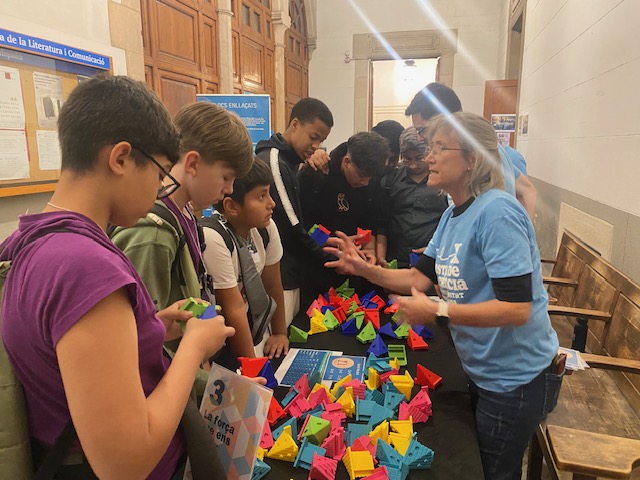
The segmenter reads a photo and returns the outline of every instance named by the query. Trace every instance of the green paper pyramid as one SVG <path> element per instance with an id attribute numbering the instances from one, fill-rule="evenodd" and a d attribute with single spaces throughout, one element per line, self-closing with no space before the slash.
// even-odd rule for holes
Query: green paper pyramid
<path id="1" fill-rule="evenodd" d="M 402 323 L 396 328 L 395 333 L 397 338 L 400 339 L 404 339 L 408 338 L 409 334 L 409 330 L 410 326 L 406 323 Z"/>
<path id="2" fill-rule="evenodd" d="M 339 323 L 337 319 L 331 310 L 326 310 L 324 317 L 324 321 L 323 319 L 325 325 L 329 330 L 333 330 L 338 327 Z"/>
<path id="3" fill-rule="evenodd" d="M 398 264 L 397 259 L 394 259 L 387 263 L 387 269 L 398 269 Z"/>
<path id="4" fill-rule="evenodd" d="M 331 424 L 330 421 L 314 416 L 310 416 L 302 433 L 301 437 L 309 438 L 308 441 L 316 445 L 321 445 L 329 433 L 331 428 Z"/>
<path id="5" fill-rule="evenodd" d="M 376 333 L 375 329 L 371 323 L 367 323 L 367 324 L 357 336 L 356 338 L 362 343 L 370 343 L 376 338 Z"/>
<path id="6" fill-rule="evenodd" d="M 290 325 L 289 341 L 293 343 L 307 343 L 308 337 L 308 333 L 293 325 Z"/>

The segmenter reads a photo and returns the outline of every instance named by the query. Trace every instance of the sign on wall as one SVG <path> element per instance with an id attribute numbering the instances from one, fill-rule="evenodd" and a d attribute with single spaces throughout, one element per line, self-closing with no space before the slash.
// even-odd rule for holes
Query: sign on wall
<path id="1" fill-rule="evenodd" d="M 237 114 L 244 123 L 251 137 L 254 148 L 259 141 L 269 139 L 271 135 L 270 124 L 271 124 L 270 113 L 270 96 L 266 94 L 197 94 L 197 101 L 203 101 L 217 104 L 228 110 Z"/>

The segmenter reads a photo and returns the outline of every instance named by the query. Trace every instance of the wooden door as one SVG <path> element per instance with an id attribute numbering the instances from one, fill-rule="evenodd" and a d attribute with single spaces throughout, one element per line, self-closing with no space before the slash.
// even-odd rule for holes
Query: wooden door
<path id="1" fill-rule="evenodd" d="M 218 93 L 217 16 L 214 0 L 141 0 L 142 25 L 146 82 L 160 97 L 173 116 L 185 104 L 195 102 L 197 93 Z"/>
<path id="2" fill-rule="evenodd" d="M 488 121 L 492 121 L 492 115 L 501 114 L 515 114 L 517 123 L 517 106 L 518 84 L 518 80 L 494 80 L 494 81 L 485 81 L 484 110 L 483 115 Z M 510 133 L 510 140 L 509 145 L 513 147 L 515 144 L 515 138 L 516 132 Z"/>

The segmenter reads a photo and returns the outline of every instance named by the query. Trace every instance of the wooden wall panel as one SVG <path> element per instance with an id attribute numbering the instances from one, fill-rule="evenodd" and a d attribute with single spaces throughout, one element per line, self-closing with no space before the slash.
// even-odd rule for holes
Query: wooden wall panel
<path id="1" fill-rule="evenodd" d="M 243 60 L 242 65 L 243 70 L 242 74 L 243 78 L 243 84 L 250 88 L 254 88 L 260 90 L 264 90 L 265 65 L 264 58 L 264 46 L 260 45 L 248 38 L 244 38 L 242 42 L 242 56 Z"/>
<path id="2" fill-rule="evenodd" d="M 200 70 L 198 22 L 198 12 L 174 0 L 165 0 L 156 2 L 157 10 L 156 24 L 157 38 L 157 60 L 161 63 L 166 63 L 166 67 L 171 69 L 175 66 L 180 66 L 192 69 Z"/>
<path id="3" fill-rule="evenodd" d="M 203 56 L 202 63 L 204 70 L 207 74 L 214 75 L 216 74 L 218 69 L 216 41 L 217 35 L 216 21 L 212 18 L 202 15 L 201 36 L 201 48 Z"/>
<path id="4" fill-rule="evenodd" d="M 158 84 L 160 97 L 172 116 L 174 116 L 180 108 L 187 104 L 195 102 L 196 98 L 196 94 L 201 92 L 200 81 L 190 77 L 167 71 L 158 71 L 159 75 Z"/>

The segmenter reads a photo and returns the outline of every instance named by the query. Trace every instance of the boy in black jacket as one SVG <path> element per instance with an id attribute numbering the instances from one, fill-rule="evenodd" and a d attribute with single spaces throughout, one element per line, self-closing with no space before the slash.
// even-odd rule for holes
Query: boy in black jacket
<path id="1" fill-rule="evenodd" d="M 304 272 L 304 264 L 310 259 L 324 263 L 325 255 L 322 250 L 309 236 L 303 224 L 299 196 L 297 174 L 300 165 L 316 151 L 329 134 L 333 123 L 333 117 L 327 106 L 319 100 L 312 98 L 304 98 L 295 104 L 291 112 L 288 126 L 283 134 L 276 133 L 268 140 L 259 142 L 256 148 L 256 155 L 269 164 L 274 178 L 271 188 L 271 194 L 276 204 L 273 214 L 273 218 L 279 230 L 284 252 L 281 262 L 281 273 L 285 297 L 285 315 L 288 326 L 300 308 L 300 289 Z"/>

